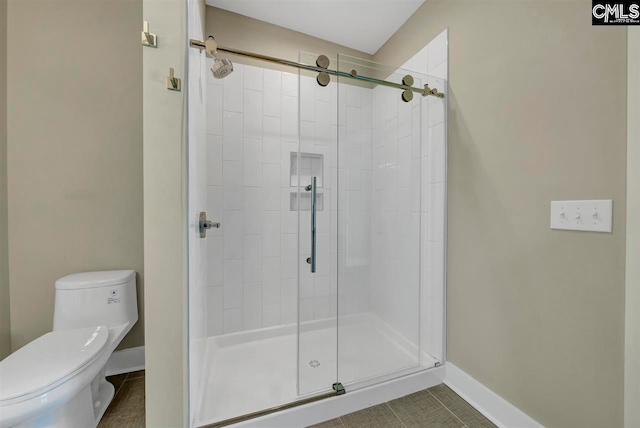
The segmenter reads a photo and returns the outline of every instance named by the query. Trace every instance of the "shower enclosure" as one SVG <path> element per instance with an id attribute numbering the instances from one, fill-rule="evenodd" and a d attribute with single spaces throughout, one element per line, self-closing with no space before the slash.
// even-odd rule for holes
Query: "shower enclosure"
<path id="1" fill-rule="evenodd" d="M 311 66 L 307 69 L 226 56 L 233 61 L 233 72 L 218 80 L 209 71 L 215 61 L 194 49 L 189 55 L 193 74 L 200 75 L 205 112 L 198 113 L 206 125 L 206 148 L 196 150 L 204 159 L 189 156 L 203 183 L 198 197 L 209 221 L 220 223 L 220 228 L 211 228 L 197 245 L 202 245 L 205 263 L 198 268 L 203 292 L 194 291 L 190 300 L 191 420 L 193 426 L 223 426 L 296 406 L 346 394 L 437 367 L 445 362 L 445 300 L 446 79 L 412 71 L 388 67 L 345 55 L 329 59 L 328 65 L 319 54 L 300 53 L 299 63 Z M 201 213 L 190 203 L 191 226 Z M 407 87 L 423 89 L 423 93 L 408 91 Z M 318 72 L 317 68 L 327 68 L 331 73 Z M 200 108 L 190 101 L 190 110 Z"/>

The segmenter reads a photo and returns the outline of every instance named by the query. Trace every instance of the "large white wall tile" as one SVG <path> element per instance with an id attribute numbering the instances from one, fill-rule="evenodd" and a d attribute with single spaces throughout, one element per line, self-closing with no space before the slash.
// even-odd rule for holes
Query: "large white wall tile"
<path id="1" fill-rule="evenodd" d="M 280 276 L 281 265 L 279 257 L 266 257 L 263 259 L 262 270 L 263 294 L 263 303 L 265 304 L 280 303 L 281 274 Z"/>
<path id="2" fill-rule="evenodd" d="M 261 283 L 245 283 L 243 289 L 243 330 L 257 329 L 262 327 L 262 288 Z"/>
<path id="3" fill-rule="evenodd" d="M 280 151 L 280 138 L 281 133 L 280 122 L 280 118 L 265 116 L 263 122 L 263 143 L 262 148 L 263 158 L 263 162 L 266 163 L 280 164 L 281 160 Z"/>
<path id="4" fill-rule="evenodd" d="M 274 304 L 269 304 L 263 305 L 263 323 L 264 327 L 270 327 L 275 326 L 280 324 L 280 306 L 279 302 Z"/>
<path id="5" fill-rule="evenodd" d="M 242 176 L 243 166 L 242 162 L 223 161 L 223 209 L 226 211 L 242 211 L 242 196 L 243 178 Z"/>
<path id="6" fill-rule="evenodd" d="M 281 117 L 281 100 L 282 88 L 281 77 L 282 73 L 280 72 L 268 69 L 264 69 L 263 78 L 263 113 L 265 116 L 276 117 Z"/>
<path id="7" fill-rule="evenodd" d="M 243 234 L 262 235 L 263 218 L 262 199 L 262 187 L 245 187 L 243 191 L 243 210 L 242 214 L 243 220 Z"/>
<path id="8" fill-rule="evenodd" d="M 433 126 L 428 129 L 428 183 L 438 183 L 446 181 L 446 143 L 445 138 L 444 123 L 440 123 Z"/>
<path id="9" fill-rule="evenodd" d="M 243 304 L 243 282 L 242 278 L 243 274 L 242 269 L 242 260 L 224 260 L 223 265 L 223 279 L 224 283 L 223 288 L 223 304 L 225 309 L 236 308 L 241 308 Z"/>
<path id="10" fill-rule="evenodd" d="M 427 227 L 428 235 L 428 239 L 434 241 L 443 242 L 445 234 L 445 224 L 444 220 L 445 214 L 445 183 L 428 184 L 429 191 L 428 202 L 428 222 Z"/>
<path id="11" fill-rule="evenodd" d="M 223 297 L 222 286 L 217 287 L 208 287 L 207 292 L 207 334 L 210 336 L 215 336 L 223 333 Z"/>
<path id="12" fill-rule="evenodd" d="M 237 161 L 241 163 L 243 154 L 243 115 L 240 113 L 225 111 L 223 117 L 223 160 L 230 161 Z"/>
<path id="13" fill-rule="evenodd" d="M 262 91 L 263 81 L 263 68 L 254 66 L 244 65 L 244 89 L 247 89 L 257 91 Z"/>
<path id="14" fill-rule="evenodd" d="M 281 234 L 281 244 L 280 248 L 281 266 L 281 279 L 296 279 L 298 270 L 298 234 Z"/>
<path id="15" fill-rule="evenodd" d="M 222 99 L 222 86 L 216 85 L 207 85 L 207 98 L 206 113 L 207 117 L 206 130 L 207 134 L 222 135 L 222 120 L 223 116 Z"/>
<path id="16" fill-rule="evenodd" d="M 281 279 L 281 295 L 280 299 L 281 321 L 282 324 L 291 324 L 297 322 L 298 293 L 297 282 L 295 279 Z"/>
<path id="17" fill-rule="evenodd" d="M 289 73 L 283 72 L 281 76 L 282 78 L 282 94 L 292 97 L 298 97 L 298 74 Z"/>
<path id="18" fill-rule="evenodd" d="M 280 243 L 281 239 L 280 228 L 280 211 L 263 211 L 263 218 L 262 241 L 263 257 L 278 257 L 280 254 Z"/>
<path id="19" fill-rule="evenodd" d="M 283 95 L 281 99 L 282 116 L 281 117 L 281 141 L 298 142 L 298 99 L 294 97 Z"/>
<path id="20" fill-rule="evenodd" d="M 225 334 L 238 332 L 242 331 L 243 325 L 243 312 L 242 308 L 237 308 L 233 309 L 224 309 L 224 332 Z"/>
<path id="21" fill-rule="evenodd" d="M 234 72 L 222 79 L 223 87 L 223 111 L 243 112 L 243 87 L 244 89 L 243 80 L 243 64 L 234 64 Z"/>
<path id="22" fill-rule="evenodd" d="M 315 85 L 317 84 L 314 79 L 307 76 L 300 76 L 300 120 L 305 121 L 315 121 Z"/>
<path id="23" fill-rule="evenodd" d="M 297 191 L 292 188 L 288 187 L 281 189 L 281 208 L 280 212 L 281 228 L 281 233 L 286 234 L 298 234 L 298 214 L 297 210 L 291 210 L 291 195 Z"/>
<path id="24" fill-rule="evenodd" d="M 261 235 L 244 235 L 243 240 L 243 283 L 253 283 L 262 281 L 262 273 L 263 269 L 262 262 L 262 239 Z"/>
<path id="25" fill-rule="evenodd" d="M 444 100 L 434 97 L 427 97 L 427 106 L 428 126 L 431 127 L 440 123 L 443 123 L 445 118 L 445 105 Z"/>
<path id="26" fill-rule="evenodd" d="M 279 211 L 280 209 L 280 165 L 276 164 L 267 164 L 263 163 L 262 169 L 263 173 L 263 209 L 266 211 Z M 279 218 L 278 220 L 278 226 L 279 224 Z"/>
<path id="27" fill-rule="evenodd" d="M 223 205 L 223 193 L 222 186 L 207 186 L 207 198 L 206 207 L 207 217 L 213 221 L 222 221 Z M 222 229 L 214 229 L 207 232 L 208 238 L 215 236 L 222 235 Z M 195 217 L 195 211 L 194 213 L 194 219 Z"/>
<path id="28" fill-rule="evenodd" d="M 207 174 L 207 184 L 221 186 L 222 184 L 222 163 L 223 159 L 222 152 L 222 137 L 218 135 L 207 135 L 207 165 L 205 169 Z"/>
<path id="29" fill-rule="evenodd" d="M 262 139 L 262 122 L 263 118 L 262 109 L 262 92 L 244 89 L 244 104 L 243 108 L 244 114 L 243 129 L 245 138 Z"/>
<path id="30" fill-rule="evenodd" d="M 261 187 L 263 182 L 262 175 L 263 145 L 262 140 L 252 139 L 244 139 L 244 152 L 243 175 L 243 185 L 246 187 Z"/>
<path id="31" fill-rule="evenodd" d="M 243 246 L 242 242 L 243 232 L 243 228 L 242 211 L 223 211 L 223 224 L 222 228 L 223 234 L 223 257 L 225 260 L 230 259 L 242 259 L 243 255 Z"/>

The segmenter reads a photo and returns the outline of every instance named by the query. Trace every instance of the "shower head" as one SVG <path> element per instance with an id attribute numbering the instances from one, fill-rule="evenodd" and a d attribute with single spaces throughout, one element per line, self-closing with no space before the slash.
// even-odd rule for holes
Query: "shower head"
<path id="1" fill-rule="evenodd" d="M 221 79 L 233 72 L 233 65 L 231 61 L 226 59 L 222 59 L 214 58 L 214 63 L 211 69 L 213 76 L 217 79 Z"/>
<path id="2" fill-rule="evenodd" d="M 206 55 L 214 59 L 214 63 L 211 69 L 213 76 L 217 79 L 221 79 L 233 72 L 233 64 L 230 60 L 226 59 L 220 59 L 216 57 L 218 45 L 213 36 L 209 36 L 205 43 L 205 49 Z"/>

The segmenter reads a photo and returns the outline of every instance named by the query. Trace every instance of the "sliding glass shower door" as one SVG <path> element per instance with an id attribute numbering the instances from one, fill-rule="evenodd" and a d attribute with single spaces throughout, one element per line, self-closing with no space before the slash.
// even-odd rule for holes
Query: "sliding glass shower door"
<path id="1" fill-rule="evenodd" d="M 429 195 L 430 172 L 429 147 L 441 144 L 440 151 L 444 154 L 444 134 L 441 139 L 428 133 L 428 110 L 444 112 L 444 100 L 438 97 L 354 79 L 344 75 L 373 77 L 397 84 L 422 89 L 425 84 L 444 91 L 444 82 L 413 71 L 394 69 L 346 55 L 339 55 L 337 69 L 343 73 L 338 77 L 339 99 L 338 109 L 340 160 L 338 195 L 338 379 L 349 389 L 357 388 L 435 365 L 442 360 L 441 352 L 428 351 L 427 339 L 437 327 L 442 331 L 442 305 L 429 326 L 429 294 L 435 284 L 429 284 L 429 251 L 442 253 L 431 255 L 443 261 L 444 246 L 430 248 L 428 203 L 435 194 Z M 444 202 L 433 208 L 434 214 L 444 219 Z M 432 161 L 444 163 L 443 158 Z"/>
<path id="2" fill-rule="evenodd" d="M 317 83 L 318 72 L 299 70 L 299 149 L 297 167 L 300 197 L 299 212 L 299 244 L 298 359 L 298 392 L 300 396 L 329 391 L 337 380 L 337 210 L 338 179 L 337 100 L 337 84 L 335 80 L 324 87 Z M 300 62 L 316 66 L 317 55 L 300 53 Z"/>
<path id="3" fill-rule="evenodd" d="M 345 55 L 329 60 L 328 68 L 339 71 L 337 75 L 323 75 L 315 71 L 300 70 L 299 79 L 299 151 L 296 156 L 299 227 L 298 338 L 298 394 L 302 396 L 323 392 L 349 390 L 438 365 L 444 360 L 444 191 L 446 156 L 444 125 L 445 100 L 435 93 L 428 95 L 379 84 L 375 79 L 415 88 L 445 92 L 446 81 L 425 75 L 388 67 Z M 323 59 L 311 54 L 301 54 L 301 63 L 324 67 Z"/>

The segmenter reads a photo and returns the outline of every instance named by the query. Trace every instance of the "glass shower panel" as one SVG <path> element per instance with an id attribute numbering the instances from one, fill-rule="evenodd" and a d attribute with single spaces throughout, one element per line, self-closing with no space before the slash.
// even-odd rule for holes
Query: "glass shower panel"
<path id="1" fill-rule="evenodd" d="M 443 300 L 430 302 L 426 253 L 430 248 L 428 235 L 429 185 L 427 169 L 428 141 L 428 98 L 417 93 L 403 101 L 401 89 L 341 75 L 338 79 L 338 193 L 337 225 L 338 247 L 338 378 L 341 383 L 356 388 L 435 365 L 442 360 L 442 346 L 436 347 L 433 355 L 426 352 L 428 343 L 442 340 Z M 392 69 L 364 60 L 339 54 L 338 71 L 352 75 L 372 77 L 400 84 L 409 73 L 414 78 L 410 86 L 421 88 L 427 83 L 432 84 L 427 76 L 399 69 Z M 432 108 L 444 112 L 442 100 Z M 438 316 L 440 333 L 433 336 L 430 331 L 437 329 Z M 437 88 L 444 91 L 443 81 Z M 432 251 L 444 250 L 442 245 Z"/>
<path id="2" fill-rule="evenodd" d="M 336 258 L 337 221 L 336 200 L 338 155 L 337 150 L 337 86 L 335 78 L 326 86 L 320 86 L 317 81 L 318 72 L 300 70 L 299 81 L 299 150 L 295 164 L 291 169 L 292 185 L 297 187 L 298 194 L 294 202 L 299 217 L 298 348 L 298 392 L 300 396 L 326 391 L 330 391 L 337 378 L 337 281 Z M 315 66 L 318 55 L 300 53 L 300 62 Z"/>
<path id="3" fill-rule="evenodd" d="M 434 360 L 436 365 L 442 364 L 446 359 L 446 282 L 447 186 L 447 80 L 431 76 L 424 76 L 423 82 L 428 84 L 431 89 L 435 89 L 444 94 L 444 98 L 429 96 L 422 100 L 423 149 L 421 222 L 422 226 L 421 237 L 421 321 L 424 326 L 421 330 L 421 366 L 430 366 Z"/>

